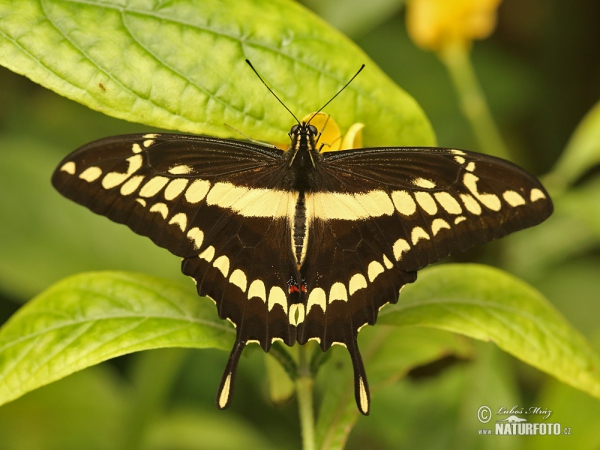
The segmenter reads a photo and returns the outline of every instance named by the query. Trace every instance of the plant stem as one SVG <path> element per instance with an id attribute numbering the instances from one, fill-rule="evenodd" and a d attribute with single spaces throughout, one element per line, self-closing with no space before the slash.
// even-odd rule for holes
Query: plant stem
<path id="1" fill-rule="evenodd" d="M 300 345 L 299 349 L 298 374 L 296 381 L 296 393 L 298 401 L 299 412 L 303 445 L 303 450 L 314 450 L 315 448 L 313 397 L 313 378 L 310 369 L 310 359 L 307 354 L 307 345 Z"/>
<path id="2" fill-rule="evenodd" d="M 487 154 L 510 160 L 510 155 L 496 126 L 470 60 L 467 46 L 460 44 L 449 44 L 442 49 L 438 55 L 447 68 L 459 97 L 462 110 L 469 121 L 483 152 Z"/>

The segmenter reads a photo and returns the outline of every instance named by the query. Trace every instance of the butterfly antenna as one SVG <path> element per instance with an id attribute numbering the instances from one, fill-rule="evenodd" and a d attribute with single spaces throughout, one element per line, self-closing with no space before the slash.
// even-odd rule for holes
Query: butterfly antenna
<path id="1" fill-rule="evenodd" d="M 329 104 L 347 87 L 359 74 L 364 68 L 366 64 L 362 64 L 358 71 L 353 76 L 337 93 L 327 102 L 315 113 L 307 123 L 308 124 L 309 124 L 311 120 Z"/>
<path id="2" fill-rule="evenodd" d="M 293 113 L 285 104 L 275 93 L 268 85 L 263 79 L 247 58 L 245 61 L 250 67 L 252 69 L 259 79 L 270 92 L 280 103 L 294 118 L 297 122 L 299 124 L 301 123 L 300 122 L 296 116 Z"/>

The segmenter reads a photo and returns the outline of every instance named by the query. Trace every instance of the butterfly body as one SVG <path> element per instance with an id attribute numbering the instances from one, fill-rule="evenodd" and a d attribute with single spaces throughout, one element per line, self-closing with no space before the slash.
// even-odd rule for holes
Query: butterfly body
<path id="1" fill-rule="evenodd" d="M 537 180 L 513 164 L 499 159 L 462 150 L 431 148 L 381 148 L 320 152 L 316 127 L 301 122 L 292 128 L 290 148 L 285 152 L 272 147 L 233 140 L 170 134 L 142 134 L 107 138 L 86 145 L 63 160 L 53 176 L 53 185 L 65 196 L 145 236 L 183 258 L 182 272 L 195 280 L 199 294 L 214 300 L 221 318 L 230 320 L 236 327 L 236 339 L 219 390 L 217 402 L 222 409 L 230 402 L 238 360 L 246 344 L 256 342 L 267 352 L 277 340 L 289 345 L 316 340 L 324 352 L 336 343 L 345 346 L 351 355 L 355 376 L 355 394 L 359 409 L 367 415 L 369 407 L 368 383 L 357 343 L 357 333 L 365 324 L 374 324 L 381 306 L 397 302 L 401 287 L 416 280 L 416 271 L 447 256 L 543 221 L 553 211 L 549 196 Z"/>

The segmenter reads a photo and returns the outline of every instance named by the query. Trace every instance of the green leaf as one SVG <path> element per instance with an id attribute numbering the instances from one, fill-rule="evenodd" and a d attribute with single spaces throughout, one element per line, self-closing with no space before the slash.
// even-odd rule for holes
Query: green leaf
<path id="1" fill-rule="evenodd" d="M 376 409 L 376 393 L 381 389 L 393 383 L 404 376 L 411 369 L 437 360 L 444 357 L 453 355 L 459 358 L 470 357 L 470 347 L 464 339 L 441 331 L 413 328 L 399 328 L 379 326 L 372 328 L 368 328 L 361 333 L 360 340 L 361 353 L 367 370 L 371 393 L 373 394 L 372 405 Z M 318 374 L 319 385 L 323 386 L 323 397 L 319 411 L 316 430 L 317 448 L 326 449 L 338 449 L 343 448 L 349 434 L 360 415 L 355 403 L 353 385 L 354 380 L 350 360 L 346 351 L 341 349 L 331 349 L 333 361 L 329 361 Z"/>
<path id="2" fill-rule="evenodd" d="M 587 183 L 573 188 L 563 194 L 560 198 L 560 214 L 577 220 L 581 227 L 586 229 L 594 233 L 596 240 L 596 245 L 600 239 L 600 203 L 598 200 L 600 197 L 600 177 L 595 177 Z"/>
<path id="3" fill-rule="evenodd" d="M 25 393 L 87 367 L 120 355 L 148 349 L 166 347 L 216 348 L 229 349 L 234 333 L 232 328 L 218 318 L 213 303 L 197 296 L 192 287 L 145 275 L 114 272 L 99 272 L 79 275 L 64 280 L 49 288 L 18 311 L 0 330 L 0 405 L 17 398 Z"/>
<path id="4" fill-rule="evenodd" d="M 569 448 L 590 450 L 600 448 L 600 435 L 597 431 L 598 417 L 600 417 L 600 402 L 566 385 L 551 380 L 543 385 L 540 394 L 536 400 L 534 405 L 540 405 L 552 411 L 548 422 L 560 423 L 564 433 L 571 432 L 564 440 L 558 439 L 541 439 L 536 436 L 526 436 L 527 450 L 562 450 L 568 438 Z M 600 336 L 597 332 L 595 338 L 592 338 L 595 350 L 600 348 Z"/>
<path id="5" fill-rule="evenodd" d="M 155 450 L 186 449 L 236 450 L 244 448 L 265 450 L 282 449 L 282 445 L 276 445 L 270 442 L 265 434 L 260 432 L 252 420 L 246 420 L 234 414 L 220 414 L 213 411 L 197 411 L 190 408 L 177 407 L 169 414 L 153 424 L 144 440 L 144 448 Z"/>
<path id="6" fill-rule="evenodd" d="M 119 379 L 108 367 L 96 366 L 44 387 L 0 408 L 0 448 L 15 450 L 85 449 L 94 450 L 111 450 L 123 448 L 123 438 L 128 432 L 127 412 L 132 400 L 127 384 Z"/>
<path id="7" fill-rule="evenodd" d="M 418 325 L 448 330 L 481 340 L 494 342 L 503 350 L 565 383 L 600 399 L 600 359 L 583 338 L 547 301 L 540 293 L 523 282 L 497 269 L 480 265 L 466 264 L 433 267 L 420 273 L 418 282 L 403 289 L 399 303 L 383 310 L 379 316 L 381 323 L 400 325 Z"/>
<path id="8" fill-rule="evenodd" d="M 552 171 L 545 180 L 552 188 L 561 189 L 573 183 L 581 176 L 595 165 L 600 164 L 600 101 L 586 114 L 573 133 L 564 151 Z"/>
<path id="9" fill-rule="evenodd" d="M 366 2 L 359 0 L 329 0 L 325 1 L 315 0 L 304 0 L 301 2 L 337 29 L 352 37 L 359 36 L 367 33 L 371 30 L 397 14 L 404 8 L 405 1 L 401 0 L 373 0 Z"/>
<path id="10" fill-rule="evenodd" d="M 351 41 L 295 2 L 288 0 L 177 0 L 166 2 L 158 0 L 66 0 L 23 1 L 0 0 L 0 63 L 63 95 L 109 115 L 158 127 L 219 136 L 240 136 L 223 124 L 234 127 L 256 139 L 287 143 L 286 134 L 293 120 L 269 94 L 243 60 L 250 59 L 271 87 L 298 117 L 318 109 L 338 91 L 364 62 L 368 68 L 326 109 L 345 130 L 354 122 L 365 122 L 364 141 L 369 145 L 432 145 L 434 141 L 431 126 L 414 100 L 398 87 Z"/>

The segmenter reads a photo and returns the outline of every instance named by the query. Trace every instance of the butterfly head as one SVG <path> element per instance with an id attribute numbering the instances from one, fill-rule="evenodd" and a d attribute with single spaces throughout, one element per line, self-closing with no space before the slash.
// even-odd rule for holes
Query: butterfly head
<path id="1" fill-rule="evenodd" d="M 316 127 L 307 122 L 300 122 L 291 128 L 289 134 L 291 141 L 291 145 L 289 150 L 290 154 L 289 167 L 295 166 L 303 168 L 309 166 L 315 167 L 316 154 L 318 156 L 318 151 L 316 148 L 316 141 L 317 143 L 319 133 Z"/>
<path id="2" fill-rule="evenodd" d="M 290 129 L 289 135 L 292 142 L 291 148 L 295 150 L 304 149 L 315 149 L 319 133 L 316 127 L 306 122 L 302 122 L 295 125 Z"/>

